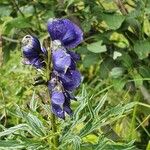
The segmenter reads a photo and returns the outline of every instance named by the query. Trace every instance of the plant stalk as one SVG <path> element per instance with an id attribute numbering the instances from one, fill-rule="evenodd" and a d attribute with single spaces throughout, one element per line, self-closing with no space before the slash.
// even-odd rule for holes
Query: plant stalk
<path id="1" fill-rule="evenodd" d="M 51 121 L 52 135 L 53 137 L 51 142 L 51 146 L 52 150 L 57 150 L 57 149 L 59 145 L 59 136 L 55 133 L 57 133 L 56 118 L 54 114 L 52 112 L 50 117 Z M 51 43 L 49 42 L 49 38 L 46 43 L 46 46 L 48 54 L 46 55 L 48 55 L 47 60 L 46 73 L 47 79 L 47 83 L 50 79 L 50 76 L 52 71 L 52 67 L 51 56 Z M 50 104 L 51 106 L 51 100 L 50 96 L 49 96 Z M 48 94 L 49 94 L 49 90 L 48 89 Z"/>

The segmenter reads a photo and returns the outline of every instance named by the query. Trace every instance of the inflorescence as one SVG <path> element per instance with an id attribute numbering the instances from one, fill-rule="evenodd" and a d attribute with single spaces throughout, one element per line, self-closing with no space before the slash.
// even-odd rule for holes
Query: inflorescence
<path id="1" fill-rule="evenodd" d="M 50 46 L 51 54 L 50 52 L 52 66 L 50 74 L 50 79 L 47 83 L 51 99 L 51 109 L 54 114 L 60 118 L 65 118 L 65 113 L 71 115 L 72 111 L 70 107 L 70 100 L 75 98 L 73 94 L 73 91 L 80 85 L 81 81 L 81 76 L 80 72 L 76 69 L 76 63 L 79 59 L 80 61 L 80 56 L 76 53 L 68 49 L 74 48 L 82 42 L 83 38 L 83 34 L 80 28 L 69 20 L 67 19 L 50 19 L 47 26 L 50 37 L 52 41 L 51 42 L 51 48 Z M 46 68 L 46 63 L 45 63 L 48 58 L 48 53 L 45 47 L 42 47 L 39 41 L 36 37 L 30 35 L 26 35 L 23 39 L 22 41 L 23 47 L 22 45 L 23 52 L 24 64 L 31 65 L 38 69 Z"/>

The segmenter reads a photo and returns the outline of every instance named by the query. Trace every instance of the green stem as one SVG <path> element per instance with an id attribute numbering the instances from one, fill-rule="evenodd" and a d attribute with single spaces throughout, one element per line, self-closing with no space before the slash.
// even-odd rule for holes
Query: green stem
<path id="1" fill-rule="evenodd" d="M 52 150 L 57 150 L 59 143 L 59 138 L 57 134 L 55 133 L 57 133 L 56 118 L 54 114 L 52 112 L 51 115 L 51 119 L 50 117 L 51 121 L 52 134 L 54 137 L 53 136 L 51 145 Z M 47 62 L 46 71 L 47 81 L 51 80 L 50 79 L 50 75 L 52 70 L 51 55 L 51 48 L 50 50 L 51 45 L 49 41 L 47 41 L 46 46 L 48 54 Z M 51 100 L 49 96 L 50 102 L 50 106 L 51 104 Z M 49 95 L 49 91 L 48 89 L 48 93 Z"/>
<path id="2" fill-rule="evenodd" d="M 135 136 L 135 125 L 136 121 L 137 107 L 139 106 L 135 105 L 133 111 L 132 120 L 131 121 L 130 128 L 130 132 L 129 139 L 133 140 Z M 139 99 L 139 94 L 136 94 L 134 98 L 134 101 L 137 101 L 138 103 Z"/>
<path id="3" fill-rule="evenodd" d="M 35 4 L 34 6 L 35 14 L 37 21 L 37 23 L 39 31 L 43 30 L 41 28 L 40 21 L 37 10 Z"/>
<path id="4" fill-rule="evenodd" d="M 54 144 L 53 148 L 54 150 L 58 150 L 57 149 L 59 145 L 59 138 L 57 134 L 54 134 L 57 132 L 56 119 L 55 115 L 52 113 L 51 114 L 51 120 L 52 126 L 52 130 L 54 137 L 52 141 L 53 141 L 53 146 Z"/>

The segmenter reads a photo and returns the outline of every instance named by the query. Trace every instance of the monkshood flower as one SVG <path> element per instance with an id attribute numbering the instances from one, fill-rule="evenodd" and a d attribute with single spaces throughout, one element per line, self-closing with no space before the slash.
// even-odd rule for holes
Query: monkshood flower
<path id="1" fill-rule="evenodd" d="M 73 91 L 74 90 L 80 85 L 81 81 L 81 73 L 80 75 L 79 71 L 75 70 L 69 70 L 65 73 L 67 74 L 61 74 L 59 75 L 59 79 L 62 83 L 63 87 L 68 91 Z"/>
<path id="2" fill-rule="evenodd" d="M 67 19 L 52 19 L 48 21 L 48 31 L 52 40 L 51 43 L 50 51 L 46 51 L 46 49 L 42 47 L 39 41 L 36 37 L 29 35 L 27 35 L 23 38 L 22 43 L 23 54 L 24 60 L 24 64 L 32 65 L 38 69 L 42 69 L 44 67 L 43 71 L 47 71 L 46 72 L 47 81 L 43 80 L 39 83 L 43 83 L 48 86 L 49 92 L 51 99 L 51 109 L 54 114 L 58 117 L 64 119 L 66 113 L 70 115 L 72 114 L 72 111 L 70 107 L 71 101 L 71 100 L 75 100 L 75 98 L 73 94 L 74 90 L 80 85 L 81 81 L 81 75 L 77 69 L 76 68 L 76 63 L 79 59 L 80 61 L 80 56 L 76 53 L 72 51 L 69 50 L 69 48 L 74 48 L 82 42 L 83 38 L 83 34 L 80 28 L 69 20 Z M 52 57 L 49 59 L 48 53 Z M 48 67 L 52 66 L 52 68 Z"/>
<path id="3" fill-rule="evenodd" d="M 51 48 L 52 52 L 52 56 L 53 72 L 51 75 L 51 79 L 48 84 L 48 85 L 50 91 L 51 101 L 52 105 L 51 105 L 53 113 L 60 118 L 65 118 L 65 113 L 69 114 L 70 116 L 72 113 L 72 111 L 70 107 L 71 99 L 76 99 L 72 96 L 72 92 L 80 85 L 81 81 L 81 75 L 77 69 L 76 68 L 76 63 L 79 59 L 80 61 L 80 56 L 74 52 L 67 49 L 62 45 L 61 41 L 57 40 L 53 40 L 55 41 L 52 41 L 52 46 Z"/>
<path id="4" fill-rule="evenodd" d="M 64 72 L 64 74 L 71 65 L 71 56 L 68 54 L 67 53 L 64 49 L 58 49 L 52 52 L 52 58 L 54 70 L 58 71 L 59 72 Z"/>
<path id="5" fill-rule="evenodd" d="M 39 40 L 35 37 L 30 35 L 26 35 L 22 40 L 22 45 L 23 53 L 24 61 L 23 63 L 28 65 L 32 65 L 37 68 L 40 68 L 44 66 L 45 65 L 44 60 L 44 56 L 46 53 L 46 52 L 45 48 L 41 48 L 41 46 Z"/>
<path id="6" fill-rule="evenodd" d="M 70 107 L 70 100 L 75 98 L 69 93 L 70 92 L 65 91 L 61 83 L 58 79 L 55 73 L 55 71 L 52 75 L 52 79 L 48 82 L 48 87 L 50 92 L 51 100 L 51 104 L 52 112 L 57 116 L 60 118 L 64 119 L 65 117 L 65 112 L 69 114 L 70 116 L 72 113 L 72 111 Z"/>
<path id="7" fill-rule="evenodd" d="M 69 48 L 74 48 L 82 42 L 83 38 L 83 33 L 79 27 L 75 24 L 69 20 L 67 19 L 50 19 L 48 22 L 48 31 L 52 40 L 52 41 L 57 40 L 61 41 L 61 43 L 62 43 L 64 47 Z"/>
<path id="8" fill-rule="evenodd" d="M 58 40 L 54 40 L 52 43 L 52 59 L 54 70 L 58 71 L 60 73 L 66 73 L 66 72 L 68 68 L 74 70 L 75 70 L 76 66 L 76 61 L 80 60 L 80 56 L 74 52 L 66 49 L 66 48 L 62 46 L 60 41 Z"/>

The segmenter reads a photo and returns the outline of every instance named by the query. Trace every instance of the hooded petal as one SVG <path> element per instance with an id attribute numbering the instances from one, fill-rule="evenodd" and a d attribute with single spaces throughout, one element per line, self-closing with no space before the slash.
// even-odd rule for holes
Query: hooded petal
<path id="1" fill-rule="evenodd" d="M 65 47 L 68 48 L 73 48 L 80 44 L 82 42 L 83 38 L 83 33 L 79 27 L 75 24 L 69 20 L 67 19 L 50 19 L 48 22 L 48 31 L 53 41 L 54 40 L 60 40 Z"/>
<path id="2" fill-rule="evenodd" d="M 45 65 L 44 60 L 44 58 L 42 58 L 43 51 L 42 51 L 40 43 L 38 39 L 37 38 L 30 35 L 27 35 L 23 38 L 22 43 L 22 47 L 24 60 L 24 64 L 32 65 L 36 67 L 36 68 L 40 68 L 44 66 Z"/>
<path id="3" fill-rule="evenodd" d="M 30 35 L 26 35 L 22 40 L 22 44 L 23 54 L 26 56 L 24 57 L 31 58 L 37 56 L 38 56 L 41 51 L 41 48 L 39 40 L 37 38 Z"/>
<path id="4" fill-rule="evenodd" d="M 65 50 L 59 49 L 54 51 L 53 50 L 52 56 L 53 66 L 56 71 L 61 72 L 66 72 L 69 67 L 71 64 L 71 58 L 69 54 L 67 54 Z"/>
<path id="5" fill-rule="evenodd" d="M 76 70 L 71 70 L 69 71 L 65 74 L 60 74 L 59 78 L 62 83 L 64 87 L 67 91 L 72 91 L 80 85 L 81 81 L 81 74 Z"/>
<path id="6" fill-rule="evenodd" d="M 64 119 L 65 117 L 65 115 L 63 109 L 58 105 L 54 103 L 51 103 L 52 111 L 57 117 Z"/>
<path id="7" fill-rule="evenodd" d="M 63 92 L 59 91 L 52 91 L 51 96 L 51 98 L 52 102 L 56 104 L 61 105 L 64 103 L 65 99 Z"/>

